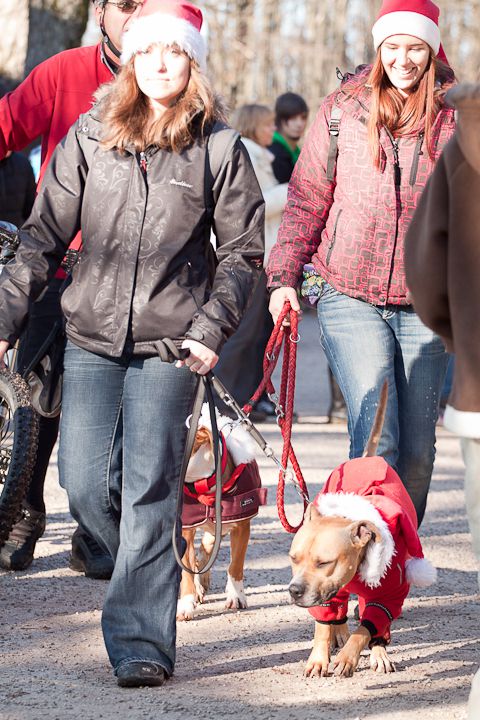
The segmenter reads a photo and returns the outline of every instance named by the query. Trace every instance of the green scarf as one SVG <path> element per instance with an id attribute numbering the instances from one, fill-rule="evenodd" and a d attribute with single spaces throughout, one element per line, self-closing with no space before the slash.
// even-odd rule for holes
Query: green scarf
<path id="1" fill-rule="evenodd" d="M 293 151 L 287 141 L 279 132 L 275 131 L 273 137 L 273 142 L 277 142 L 283 146 L 289 153 L 291 157 L 294 166 L 298 159 L 300 152 L 300 148 L 298 145 Z"/>

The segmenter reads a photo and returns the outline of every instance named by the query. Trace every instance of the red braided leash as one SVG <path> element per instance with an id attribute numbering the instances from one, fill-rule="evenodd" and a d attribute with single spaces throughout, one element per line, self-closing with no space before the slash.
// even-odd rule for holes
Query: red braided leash
<path id="1" fill-rule="evenodd" d="M 286 302 L 279 316 L 266 348 L 263 365 L 264 375 L 262 381 L 252 397 L 242 409 L 248 415 L 252 410 L 253 406 L 266 390 L 269 396 L 275 396 L 275 391 L 271 378 L 273 372 L 277 364 L 283 344 L 283 358 L 280 393 L 277 404 L 277 420 L 283 437 L 282 468 L 279 473 L 279 479 L 277 491 L 277 508 L 281 524 L 287 532 L 294 533 L 302 526 L 303 520 L 296 526 L 292 526 L 286 518 L 285 509 L 285 484 L 287 465 L 290 460 L 296 480 L 295 485 L 303 500 L 305 510 L 308 504 L 308 490 L 302 473 L 291 443 L 291 434 L 293 418 L 296 369 L 297 345 L 299 340 L 298 329 L 298 313 L 291 310 L 290 302 Z M 289 316 L 290 326 L 284 326 L 283 321 Z"/>

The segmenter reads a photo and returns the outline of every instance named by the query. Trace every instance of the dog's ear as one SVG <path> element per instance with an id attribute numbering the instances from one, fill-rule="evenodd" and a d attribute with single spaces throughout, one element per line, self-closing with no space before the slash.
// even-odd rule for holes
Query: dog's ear
<path id="1" fill-rule="evenodd" d="M 317 518 L 321 517 L 321 513 L 318 510 L 316 506 L 312 501 L 307 507 L 304 517 L 304 523 L 310 522 L 311 521 Z"/>
<path id="2" fill-rule="evenodd" d="M 379 530 L 371 521 L 361 520 L 352 523 L 348 528 L 351 540 L 353 545 L 358 548 L 365 547 L 370 542 L 380 542 L 381 538 Z"/>
<path id="3" fill-rule="evenodd" d="M 213 449 L 213 438 L 212 433 L 210 429 L 204 426 L 200 426 L 196 432 L 193 449 L 192 450 L 192 455 L 196 453 L 201 446 L 208 445 L 212 451 Z"/>

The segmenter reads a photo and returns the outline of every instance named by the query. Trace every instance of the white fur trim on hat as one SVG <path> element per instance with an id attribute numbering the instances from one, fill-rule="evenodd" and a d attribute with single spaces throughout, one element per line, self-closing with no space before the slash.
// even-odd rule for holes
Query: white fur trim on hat
<path id="1" fill-rule="evenodd" d="M 390 568 L 392 560 L 396 552 L 393 538 L 388 526 L 377 509 L 366 499 L 353 493 L 326 493 L 318 495 L 315 500 L 315 504 L 321 514 L 327 516 L 338 516 L 347 518 L 353 521 L 367 520 L 375 524 L 380 533 L 380 541 L 368 544 L 364 560 L 359 569 L 360 579 L 370 588 L 378 587 Z"/>
<path id="2" fill-rule="evenodd" d="M 169 45 L 176 45 L 192 59 L 197 61 L 203 71 L 206 66 L 206 46 L 203 37 L 193 24 L 184 19 L 160 12 L 139 18 L 131 23 L 130 27 L 124 34 L 122 40 L 122 51 L 121 60 L 124 65 L 136 52 L 145 51 L 151 46 L 158 43 Z"/>
<path id="3" fill-rule="evenodd" d="M 399 11 L 385 14 L 377 20 L 372 29 L 375 51 L 389 37 L 400 34 L 410 35 L 419 38 L 428 44 L 432 49 L 436 56 L 440 48 L 440 44 L 441 40 L 439 27 L 435 22 L 423 14 L 409 11 Z"/>

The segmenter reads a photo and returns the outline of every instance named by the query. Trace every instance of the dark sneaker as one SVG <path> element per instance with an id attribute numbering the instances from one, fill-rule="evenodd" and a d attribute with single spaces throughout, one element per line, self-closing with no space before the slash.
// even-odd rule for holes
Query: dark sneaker
<path id="1" fill-rule="evenodd" d="M 72 535 L 72 545 L 71 556 L 69 566 L 73 571 L 84 573 L 86 577 L 94 579 L 103 579 L 107 580 L 111 578 L 114 566 L 113 560 L 110 555 L 97 544 L 95 540 L 79 527 L 78 527 Z"/>
<path id="2" fill-rule="evenodd" d="M 29 567 L 33 560 L 36 543 L 43 534 L 46 526 L 46 516 L 44 512 L 37 511 L 24 505 L 19 518 L 13 527 L 9 535 L 7 540 L 0 551 L 0 567 L 7 570 L 23 570 Z"/>
<path id="3" fill-rule="evenodd" d="M 156 663 L 147 661 L 131 661 L 121 666 L 117 672 L 117 682 L 120 687 L 134 687 L 157 686 L 163 685 L 166 679 L 166 674 L 164 669 Z"/>

